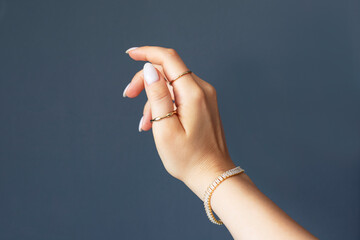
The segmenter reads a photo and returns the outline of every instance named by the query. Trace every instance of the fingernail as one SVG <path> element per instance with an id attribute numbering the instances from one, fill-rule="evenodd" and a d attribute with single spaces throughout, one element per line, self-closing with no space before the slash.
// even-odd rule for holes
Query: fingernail
<path id="1" fill-rule="evenodd" d="M 148 85 L 149 85 L 159 80 L 159 77 L 157 72 L 153 65 L 150 63 L 146 63 L 143 69 L 144 77 Z"/>
<path id="2" fill-rule="evenodd" d="M 142 132 L 142 128 L 143 116 L 142 116 L 140 121 L 139 124 L 138 131 L 141 132 Z"/>
<path id="3" fill-rule="evenodd" d="M 126 87 L 123 92 L 123 96 L 124 98 L 127 97 L 126 92 L 130 85 L 130 82 Z"/>
<path id="4" fill-rule="evenodd" d="M 124 52 L 127 54 L 132 50 L 133 50 L 137 48 L 139 47 L 132 47 L 128 49 Z"/>

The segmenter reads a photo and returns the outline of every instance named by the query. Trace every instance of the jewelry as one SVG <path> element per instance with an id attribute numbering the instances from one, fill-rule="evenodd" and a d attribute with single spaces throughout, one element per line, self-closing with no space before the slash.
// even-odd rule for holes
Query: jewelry
<path id="1" fill-rule="evenodd" d="M 205 193 L 204 198 L 204 206 L 206 213 L 208 217 L 211 222 L 218 225 L 222 225 L 224 223 L 219 219 L 218 221 L 215 217 L 212 210 L 211 205 L 211 198 L 212 194 L 218 185 L 226 179 L 232 176 L 237 175 L 245 171 L 240 167 L 239 166 L 237 167 L 232 169 L 225 172 L 217 178 L 215 180 L 209 187 Z"/>
<path id="2" fill-rule="evenodd" d="M 193 72 L 189 70 L 190 71 L 187 71 L 181 74 L 174 79 L 170 81 L 169 82 L 170 85 L 172 85 L 174 81 L 178 80 L 178 79 L 187 74 L 191 74 Z"/>
<path id="3" fill-rule="evenodd" d="M 151 122 L 158 121 L 163 119 L 166 118 L 170 117 L 175 114 L 177 114 L 177 110 L 173 110 L 175 111 L 170 112 L 163 116 L 157 117 L 154 118 L 149 121 Z"/>

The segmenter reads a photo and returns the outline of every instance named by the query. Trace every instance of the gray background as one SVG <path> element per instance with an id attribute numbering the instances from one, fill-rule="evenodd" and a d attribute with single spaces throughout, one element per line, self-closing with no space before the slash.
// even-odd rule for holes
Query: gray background
<path id="1" fill-rule="evenodd" d="M 165 171 L 155 149 L 151 132 L 138 133 L 137 128 L 146 98 L 143 92 L 138 99 L 122 99 L 123 89 L 143 64 L 130 59 L 124 52 L 128 47 L 144 45 L 157 45 L 175 48 L 190 68 L 217 88 L 220 108 L 230 152 L 235 162 L 245 168 L 258 187 L 299 223 L 322 239 L 359 239 L 360 211 L 359 147 L 360 143 L 360 30 L 359 1 L 328 0 L 308 1 L 280 0 L 244 1 L 128 1 L 110 0 L 58 1 L 0 0 L 0 234 L 1 239 L 231 239 L 226 228 L 213 225 L 207 220 L 200 200 L 179 181 L 170 177 Z"/>

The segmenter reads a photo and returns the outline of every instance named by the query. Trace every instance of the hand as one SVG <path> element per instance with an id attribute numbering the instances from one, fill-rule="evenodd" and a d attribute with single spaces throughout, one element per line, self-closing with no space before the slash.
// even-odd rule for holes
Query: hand
<path id="1" fill-rule="evenodd" d="M 157 149 L 164 166 L 171 175 L 181 180 L 202 199 L 205 191 L 215 178 L 225 171 L 235 167 L 229 155 L 219 114 L 216 97 L 216 92 L 213 86 L 201 79 L 193 73 L 185 75 L 173 82 L 172 87 L 168 87 L 164 77 L 170 80 L 189 70 L 174 50 L 158 47 L 141 47 L 129 51 L 129 56 L 135 60 L 152 62 L 145 64 L 144 69 L 136 74 L 129 86 L 124 90 L 124 94 L 129 97 L 135 97 L 145 88 L 148 99 L 144 109 L 144 115 L 140 123 L 140 129 L 147 130 L 152 128 Z M 211 206 L 227 227 L 235 239 L 317 239 L 300 226 L 268 198 L 255 186 L 245 173 L 229 178 L 218 186 L 211 199 Z M 165 115 L 173 110 L 177 108 L 178 114 L 150 124 L 150 119 Z"/>
<path id="2" fill-rule="evenodd" d="M 170 80 L 189 70 L 175 50 L 159 47 L 146 46 L 129 50 L 129 56 L 134 60 L 151 62 L 145 64 L 143 70 L 136 73 L 131 82 L 124 91 L 124 96 L 135 97 L 145 88 L 148 100 L 144 108 L 144 114 L 139 126 L 139 130 L 148 130 L 152 128 L 157 150 L 166 169 L 171 175 L 186 183 L 201 199 L 209 184 L 218 176 L 225 171 L 235 167 L 229 155 L 219 114 L 216 95 L 214 87 L 194 74 L 186 74 L 174 82 L 171 88 L 163 78 Z M 151 123 L 150 119 L 165 115 L 177 108 L 177 115 Z"/>

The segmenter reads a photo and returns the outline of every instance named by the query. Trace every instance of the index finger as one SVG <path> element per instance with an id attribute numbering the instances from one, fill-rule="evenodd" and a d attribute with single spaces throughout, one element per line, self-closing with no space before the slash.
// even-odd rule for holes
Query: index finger
<path id="1" fill-rule="evenodd" d="M 170 80 L 174 78 L 183 72 L 188 70 L 188 68 L 174 49 L 155 46 L 144 46 L 140 47 L 134 48 L 128 51 L 129 56 L 133 59 L 137 61 L 147 61 L 156 64 L 161 65 L 164 69 L 165 73 Z"/>
<path id="2" fill-rule="evenodd" d="M 128 53 L 131 58 L 137 61 L 147 61 L 156 64 L 161 65 L 165 74 L 167 79 L 171 81 L 181 74 L 189 70 L 181 58 L 175 50 L 170 48 L 166 48 L 154 46 L 142 46 L 144 47 L 133 48 L 128 50 Z M 173 83 L 175 99 L 177 104 L 183 104 L 188 99 L 185 95 L 192 92 L 200 87 L 191 75 L 192 74 L 187 74 L 182 77 L 178 80 Z"/>

